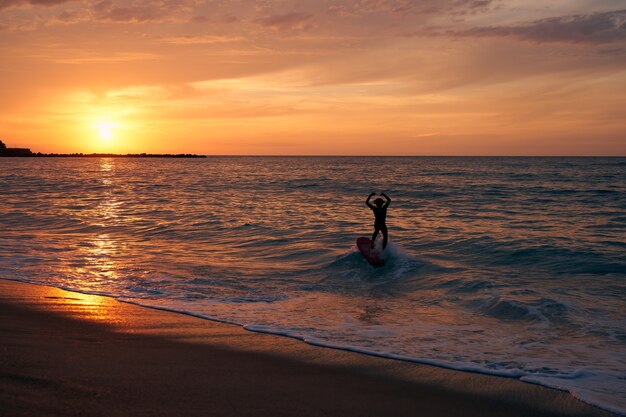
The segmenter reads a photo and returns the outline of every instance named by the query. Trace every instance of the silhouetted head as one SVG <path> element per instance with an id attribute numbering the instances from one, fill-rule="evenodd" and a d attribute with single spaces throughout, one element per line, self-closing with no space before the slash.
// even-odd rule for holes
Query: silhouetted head
<path id="1" fill-rule="evenodd" d="M 378 198 L 374 200 L 374 204 L 378 207 L 379 207 L 379 208 L 383 206 L 384 202 L 385 201 L 381 198 Z"/>

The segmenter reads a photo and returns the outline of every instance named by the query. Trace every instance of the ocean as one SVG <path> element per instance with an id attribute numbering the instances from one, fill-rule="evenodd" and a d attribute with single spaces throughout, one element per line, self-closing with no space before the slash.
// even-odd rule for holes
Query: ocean
<path id="1" fill-rule="evenodd" d="M 563 390 L 586 402 L 626 415 L 626 158 L 358 157 L 211 157 L 204 159 L 75 158 L 0 158 L 0 278 L 53 286 L 245 326 L 248 330 L 294 337 L 309 343 L 462 370 L 510 377 Z M 369 265 L 355 247 L 356 237 L 372 235 L 373 215 L 364 203 L 368 193 L 384 191 L 393 199 L 387 215 L 391 243 L 385 252 L 386 266 L 377 269 Z"/>

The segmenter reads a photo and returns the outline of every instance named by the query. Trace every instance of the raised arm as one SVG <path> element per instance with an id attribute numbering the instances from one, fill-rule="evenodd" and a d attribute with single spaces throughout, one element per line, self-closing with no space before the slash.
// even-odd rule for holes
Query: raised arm
<path id="1" fill-rule="evenodd" d="M 383 196 L 386 200 L 384 207 L 386 208 L 390 205 L 391 201 L 391 199 L 383 192 L 381 192 L 381 196 Z"/>
<path id="2" fill-rule="evenodd" d="M 370 203 L 370 199 L 377 193 L 372 192 L 367 198 L 365 203 L 369 208 L 374 209 L 375 207 L 374 205 Z"/>

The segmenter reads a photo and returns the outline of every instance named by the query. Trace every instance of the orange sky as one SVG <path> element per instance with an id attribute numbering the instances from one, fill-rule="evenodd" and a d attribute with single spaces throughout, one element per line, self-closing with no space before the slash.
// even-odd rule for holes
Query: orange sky
<path id="1" fill-rule="evenodd" d="M 0 0 L 0 137 L 7 145 L 45 152 L 187 152 L 209 154 L 472 155 L 626 155 L 626 0 L 303 0 L 158 0 L 152 1 Z"/>

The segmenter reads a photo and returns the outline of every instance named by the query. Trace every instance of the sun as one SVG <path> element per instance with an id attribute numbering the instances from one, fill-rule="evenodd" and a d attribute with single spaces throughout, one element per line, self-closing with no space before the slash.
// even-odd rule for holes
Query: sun
<path id="1" fill-rule="evenodd" d="M 117 126 L 113 123 L 108 121 L 103 121 L 105 122 L 100 122 L 95 125 L 95 127 L 101 140 L 104 141 L 110 141 L 112 138 L 113 140 L 114 130 Z"/>

